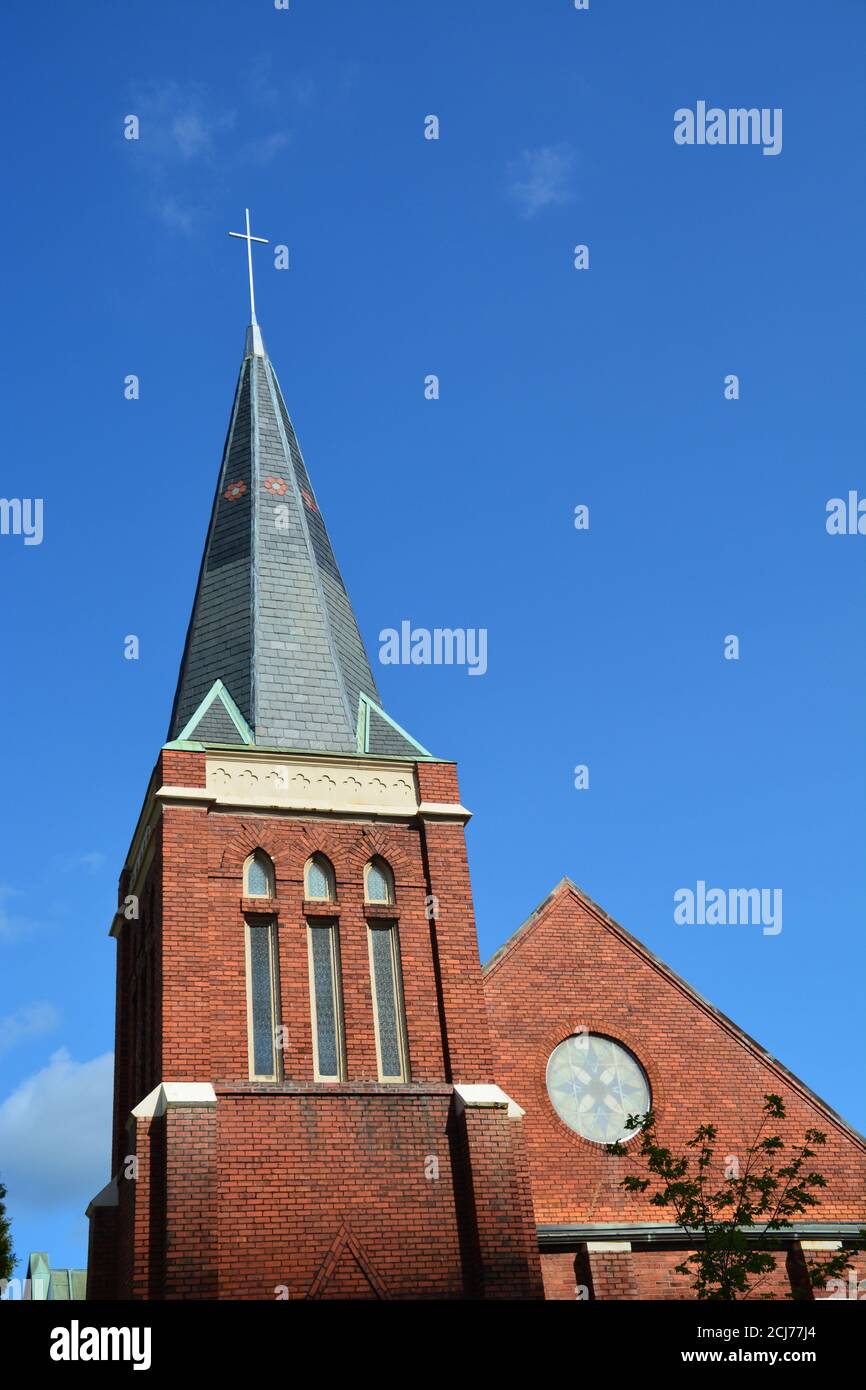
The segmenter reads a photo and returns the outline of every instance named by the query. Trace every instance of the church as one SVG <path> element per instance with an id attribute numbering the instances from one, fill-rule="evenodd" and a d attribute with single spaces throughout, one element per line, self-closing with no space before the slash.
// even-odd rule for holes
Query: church
<path id="1" fill-rule="evenodd" d="M 432 754 L 384 706 L 256 313 L 247 219 L 251 313 L 171 715 L 123 867 L 112 931 L 117 951 L 115 1064 L 110 1181 L 91 1201 L 87 1296 L 90 1300 L 462 1299 L 657 1300 L 691 1298 L 690 1282 L 675 1271 L 697 1239 L 621 1183 L 636 1161 L 607 1152 L 631 1115 L 654 1109 L 662 1141 L 680 1152 L 701 1122 L 717 1123 L 720 1154 L 743 1152 L 758 1128 L 765 1092 L 783 1096 L 792 1140 L 812 1126 L 828 1134 L 820 1165 L 829 1180 L 814 1218 L 786 1229 L 775 1273 L 763 1287 L 775 1298 L 813 1296 L 801 1277 L 812 1253 L 849 1246 L 865 1216 L 866 1141 L 784 1067 L 659 960 L 565 877 L 484 966 L 479 959 L 465 837 L 467 819 L 454 762 Z"/>

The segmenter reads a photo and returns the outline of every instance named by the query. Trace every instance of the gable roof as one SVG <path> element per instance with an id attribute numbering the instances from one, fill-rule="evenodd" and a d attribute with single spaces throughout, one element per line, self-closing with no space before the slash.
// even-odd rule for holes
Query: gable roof
<path id="1" fill-rule="evenodd" d="M 357 622 L 271 361 L 258 331 L 249 331 L 238 379 L 172 712 L 167 740 L 245 744 L 249 733 L 256 746 L 342 753 L 357 753 L 361 700 L 368 700 L 381 714 L 381 701 Z M 376 717 L 368 750 L 406 757 L 430 756 L 391 719 Z M 208 700 L 219 684 L 219 704 Z"/>
<path id="2" fill-rule="evenodd" d="M 601 926 L 610 932 L 742 1045 L 757 1059 L 778 1075 L 788 1085 L 835 1123 L 861 1148 L 866 1150 L 866 1137 L 856 1130 L 825 1101 L 776 1058 L 609 915 L 586 893 L 568 877 L 564 876 L 528 917 L 482 966 L 482 975 L 485 981 L 514 953 L 518 951 L 541 922 L 554 902 L 568 893 L 597 920 Z"/>
<path id="3" fill-rule="evenodd" d="M 82 1301 L 86 1299 L 86 1269 L 52 1269 L 47 1252 L 31 1252 L 28 1261 L 26 1276 L 24 1297 L 32 1301 Z"/>

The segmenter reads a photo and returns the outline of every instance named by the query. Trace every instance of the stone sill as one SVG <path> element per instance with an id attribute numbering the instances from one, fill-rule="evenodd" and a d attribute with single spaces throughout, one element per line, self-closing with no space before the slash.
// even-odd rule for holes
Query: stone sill
<path id="1" fill-rule="evenodd" d="M 280 912 L 280 904 L 278 899 L 262 897 L 241 897 L 240 902 L 240 910 L 244 916 L 254 915 L 268 917 L 278 917 Z"/>
<path id="2" fill-rule="evenodd" d="M 340 905 L 338 901 L 309 900 L 304 899 L 302 909 L 304 917 L 334 918 L 338 918 L 340 914 Z"/>

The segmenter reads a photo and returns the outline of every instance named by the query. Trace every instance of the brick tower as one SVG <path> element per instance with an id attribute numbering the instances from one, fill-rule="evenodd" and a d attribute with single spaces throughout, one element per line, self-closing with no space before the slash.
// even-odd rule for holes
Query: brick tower
<path id="1" fill-rule="evenodd" d="M 386 714 L 253 306 L 166 743 L 159 753 L 122 874 L 112 933 L 117 943 L 116 1036 L 112 1179 L 90 1204 L 89 1298 L 540 1298 L 540 1272 L 520 1110 L 495 1084 L 464 838 L 465 820 L 454 764 L 432 756 Z"/>

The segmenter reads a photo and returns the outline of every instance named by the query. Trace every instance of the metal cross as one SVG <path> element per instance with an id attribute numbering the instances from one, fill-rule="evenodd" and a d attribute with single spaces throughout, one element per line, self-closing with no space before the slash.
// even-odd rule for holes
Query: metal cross
<path id="1" fill-rule="evenodd" d="M 255 308 L 253 274 L 251 250 L 252 242 L 268 244 L 267 239 L 252 236 L 250 230 L 250 216 L 249 209 L 246 209 L 246 233 L 229 232 L 229 235 L 237 238 L 244 239 L 247 243 L 250 300 L 251 308 L 251 325 L 257 325 Z"/>

